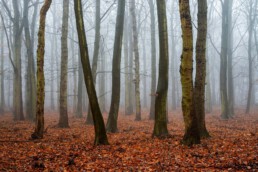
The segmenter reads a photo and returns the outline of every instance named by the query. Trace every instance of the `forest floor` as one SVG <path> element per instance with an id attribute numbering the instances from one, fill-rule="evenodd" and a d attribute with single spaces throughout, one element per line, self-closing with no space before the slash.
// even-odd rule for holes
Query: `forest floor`
<path id="1" fill-rule="evenodd" d="M 207 127 L 212 137 L 210 139 L 202 140 L 202 144 L 191 147 L 187 147 L 180 144 L 184 131 L 184 126 L 181 112 L 177 112 L 169 113 L 169 120 L 168 127 L 171 137 L 163 139 L 152 138 L 153 125 L 153 121 L 148 120 L 147 113 L 143 113 L 143 120 L 139 122 L 134 121 L 134 116 L 126 116 L 120 115 L 118 125 L 120 132 L 113 134 L 108 134 L 110 145 L 93 147 L 94 135 L 94 131 L 93 126 L 85 125 L 85 118 L 77 119 L 71 116 L 69 120 L 70 129 L 61 129 L 56 127 L 58 120 L 58 113 L 46 113 L 45 120 L 46 132 L 43 139 L 38 141 L 29 140 L 31 134 L 34 128 L 34 124 L 28 121 L 18 122 L 13 122 L 10 113 L 0 117 L 0 171 L 258 171 L 258 113 L 247 115 L 237 113 L 233 119 L 227 120 L 220 120 L 218 111 L 207 115 L 206 119 Z M 108 114 L 104 114 L 105 121 Z"/>

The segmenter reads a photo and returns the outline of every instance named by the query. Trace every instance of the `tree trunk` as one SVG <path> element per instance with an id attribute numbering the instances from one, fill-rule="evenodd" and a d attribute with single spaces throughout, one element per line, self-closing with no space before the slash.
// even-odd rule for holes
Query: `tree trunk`
<path id="1" fill-rule="evenodd" d="M 76 116 L 77 118 L 81 118 L 83 117 L 82 108 L 82 104 L 83 88 L 83 74 L 81 62 L 78 58 L 78 74 L 79 72 L 78 81 L 77 97 L 77 107 Z M 78 52 L 78 56 L 80 59 L 80 52 Z"/>
<path id="2" fill-rule="evenodd" d="M 14 61 L 16 68 L 15 72 L 14 73 L 14 80 L 13 84 L 14 94 L 13 98 L 14 114 L 14 120 L 24 120 L 23 106 L 22 91 L 22 78 L 21 73 L 22 75 L 21 66 L 21 50 L 22 34 L 23 26 L 24 25 L 20 24 L 20 17 L 19 4 L 17 0 L 13 0 L 14 16 L 13 31 L 14 41 L 13 39 L 14 45 Z"/>
<path id="3" fill-rule="evenodd" d="M 44 64 L 45 44 L 45 23 L 47 11 L 48 11 L 52 2 L 52 0 L 45 0 L 43 5 L 40 11 L 40 21 L 38 35 L 38 40 L 37 59 L 37 95 L 36 114 L 36 125 L 34 133 L 31 136 L 32 139 L 39 139 L 43 138 L 44 128 L 44 111 L 45 91 L 45 87 L 44 68 Z"/>
<path id="4" fill-rule="evenodd" d="M 107 124 L 107 131 L 110 132 L 114 133 L 118 131 L 117 124 L 118 113 L 119 109 L 120 99 L 120 77 L 121 55 L 121 51 L 123 36 L 124 17 L 125 7 L 125 0 L 123 1 L 118 1 L 118 5 L 116 23 L 115 39 L 114 46 L 113 56 L 112 73 L 112 88 L 111 103 Z"/>
<path id="5" fill-rule="evenodd" d="M 156 37 L 155 30 L 155 19 L 154 4 L 153 0 L 148 0 L 150 8 L 151 20 L 151 95 L 150 93 L 151 98 L 150 111 L 149 119 L 154 119 L 155 115 L 155 104 L 156 86 L 156 40 L 155 35 Z"/>
<path id="6" fill-rule="evenodd" d="M 68 61 L 68 39 L 67 41 L 68 33 L 68 29 L 69 9 L 69 0 L 63 0 L 63 10 L 62 27 L 61 46 L 61 67 L 60 86 L 60 96 L 59 101 L 60 105 L 59 116 L 59 121 L 58 126 L 62 128 L 68 128 L 69 126 L 68 121 L 67 102 L 67 87 Z"/>
<path id="7" fill-rule="evenodd" d="M 156 1 L 157 5 L 158 20 L 159 30 L 160 53 L 159 62 L 159 73 L 157 90 L 155 96 L 156 94 L 155 105 L 155 122 L 154 127 L 153 136 L 158 137 L 168 136 L 167 123 L 167 102 L 168 80 L 168 66 L 169 62 L 168 45 L 168 36 L 167 27 L 166 8 L 166 4 L 165 0 L 158 0 Z"/>
<path id="8" fill-rule="evenodd" d="M 228 61 L 227 57 L 228 51 L 228 35 L 229 31 L 228 22 L 228 13 L 229 1 L 227 0 L 225 0 L 222 7 L 222 26 L 221 45 L 221 50 L 220 73 L 220 87 L 221 105 L 221 116 L 223 119 L 227 119 L 231 116 L 229 113 L 228 95 L 227 84 L 227 71 Z"/>
<path id="9" fill-rule="evenodd" d="M 0 103 L 0 115 L 3 115 L 5 112 L 5 86 L 4 79 L 5 75 L 4 66 L 4 38 L 3 40 L 4 36 L 4 30 L 3 28 L 0 37 L 1 35 L 1 57 L 0 55 L 1 61 L 1 72 L 0 70 L 1 76 L 1 86 L 0 84 L 1 88 L 0 93 L 1 94 Z"/>
<path id="10" fill-rule="evenodd" d="M 105 128 L 104 122 L 99 106 L 96 91 L 94 85 L 93 78 L 90 65 L 87 42 L 85 33 L 82 7 L 81 0 L 74 0 L 74 9 L 76 18 L 76 22 L 78 37 L 80 50 L 82 66 L 83 67 L 84 79 L 87 90 L 88 95 L 91 108 L 95 111 L 92 111 L 93 115 L 93 119 L 95 131 L 95 138 L 94 145 L 104 145 L 108 144 L 108 141 Z"/>
<path id="11" fill-rule="evenodd" d="M 101 22 L 100 13 L 100 0 L 96 0 L 96 9 L 95 26 L 95 36 L 94 51 L 93 56 L 92 69 L 93 81 L 95 85 L 96 83 L 98 62 L 99 56 L 100 38 L 100 26 Z M 88 106 L 88 116 L 87 114 L 86 124 L 93 124 L 92 112 L 91 111 L 90 106 Z"/>
<path id="12" fill-rule="evenodd" d="M 185 133 L 183 138 L 182 143 L 189 146 L 195 144 L 199 144 L 200 142 L 200 138 L 199 134 L 198 129 L 197 119 L 194 106 L 195 106 L 194 102 L 193 83 L 193 78 L 192 74 L 193 70 L 193 41 L 192 28 L 191 17 L 190 13 L 189 0 L 180 0 L 179 3 L 180 14 L 181 22 L 182 34 L 183 42 L 183 46 L 181 58 L 181 64 L 180 69 L 182 89 L 182 108 L 184 120 L 185 128 Z"/>
<path id="13" fill-rule="evenodd" d="M 131 0 L 130 5 L 130 10 L 132 18 L 132 22 L 133 38 L 133 43 L 134 47 L 133 48 L 134 52 L 135 70 L 135 96 L 136 102 L 135 100 L 136 110 L 136 116 L 135 120 L 137 121 L 140 121 L 141 119 L 141 110 L 140 93 L 140 75 L 139 71 L 140 66 L 139 57 L 138 40 L 138 36 L 136 22 L 135 5 L 135 0 Z"/>
<path id="14" fill-rule="evenodd" d="M 205 89 L 206 69 L 206 48 L 207 28 L 207 0 L 198 0 L 198 29 L 196 47 L 196 72 L 195 81 L 194 96 L 195 100 L 194 100 L 197 119 L 198 119 L 199 133 L 201 138 L 205 138 L 210 137 L 210 136 L 206 128 L 205 119 Z"/>
<path id="15" fill-rule="evenodd" d="M 106 77 L 105 73 L 101 73 L 99 77 L 99 96 L 100 94 L 99 99 L 100 107 L 102 112 L 106 112 L 106 90 L 105 92 L 106 88 Z M 105 50 L 104 40 L 102 40 L 101 43 L 101 64 L 100 66 L 101 70 L 105 71 L 106 67 L 106 63 Z"/>

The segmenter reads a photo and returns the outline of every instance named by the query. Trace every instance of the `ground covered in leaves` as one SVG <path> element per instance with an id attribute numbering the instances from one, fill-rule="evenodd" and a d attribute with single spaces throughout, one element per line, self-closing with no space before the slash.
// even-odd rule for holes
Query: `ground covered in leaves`
<path id="1" fill-rule="evenodd" d="M 169 113 L 169 120 L 168 127 L 171 137 L 163 139 L 152 138 L 153 122 L 148 120 L 147 113 L 145 113 L 142 121 L 138 122 L 134 121 L 134 116 L 127 116 L 120 115 L 118 125 L 120 132 L 115 134 L 108 134 L 110 145 L 93 147 L 94 133 L 93 126 L 85 125 L 85 118 L 77 119 L 71 116 L 69 120 L 70 125 L 70 129 L 61 129 L 56 127 L 58 120 L 58 114 L 50 113 L 46 115 L 45 120 L 46 132 L 43 140 L 36 141 L 28 140 L 33 130 L 34 124 L 30 122 L 13 122 L 11 115 L 0 116 L 0 171 L 258 171 L 258 114 L 246 115 L 239 113 L 232 119 L 226 121 L 219 118 L 219 112 L 215 112 L 211 114 L 207 114 L 207 127 L 212 137 L 209 139 L 203 140 L 201 144 L 191 147 L 187 147 L 180 144 L 184 130 L 182 115 L 178 112 Z M 104 118 L 107 119 L 107 114 L 104 114 Z"/>

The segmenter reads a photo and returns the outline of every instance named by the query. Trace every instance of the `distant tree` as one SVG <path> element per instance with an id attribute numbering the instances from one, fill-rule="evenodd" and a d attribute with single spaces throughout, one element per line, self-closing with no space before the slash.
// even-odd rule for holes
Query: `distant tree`
<path id="1" fill-rule="evenodd" d="M 45 28 L 46 16 L 47 12 L 49 9 L 52 2 L 52 0 L 45 0 L 43 5 L 40 11 L 40 19 L 38 35 L 38 39 L 37 58 L 37 95 L 36 114 L 36 124 L 34 133 L 31 136 L 32 139 L 39 139 L 43 138 L 44 128 L 44 111 L 45 91 L 45 85 L 44 68 L 44 64 L 45 44 Z"/>
<path id="2" fill-rule="evenodd" d="M 159 71 L 158 84 L 156 92 L 155 107 L 155 122 L 154 127 L 153 136 L 160 137 L 168 135 L 167 124 L 167 102 L 168 80 L 168 66 L 169 62 L 168 45 L 168 35 L 167 28 L 166 7 L 166 1 L 164 0 L 158 0 L 156 1 L 157 5 L 158 20 L 159 30 L 159 36 L 160 48 L 159 53 L 160 51 L 159 64 Z"/>
<path id="3" fill-rule="evenodd" d="M 132 22 L 133 40 L 133 49 L 134 53 L 135 69 L 135 94 L 136 116 L 135 120 L 137 121 L 141 120 L 141 109 L 140 92 L 140 68 L 139 55 L 138 40 L 137 25 L 136 21 L 135 4 L 135 0 L 131 0 L 130 3 L 130 10 L 132 18 Z"/>
<path id="4" fill-rule="evenodd" d="M 67 84 L 68 64 L 68 38 L 67 40 L 68 35 L 68 31 L 69 11 L 69 0 L 63 0 L 63 10 L 62 27 L 61 46 L 61 67 L 60 86 L 60 90 L 59 107 L 60 105 L 59 114 L 59 121 L 58 126 L 62 128 L 68 128 L 69 126 L 68 121 L 67 102 Z"/>
<path id="5" fill-rule="evenodd" d="M 207 0 L 198 0 L 198 29 L 197 33 L 196 50 L 196 73 L 195 80 L 194 95 L 195 101 L 194 99 L 196 113 L 198 121 L 200 136 L 204 138 L 209 137 L 209 134 L 206 128 L 205 121 L 205 91 L 206 71 L 206 47 L 207 27 Z"/>
<path id="6" fill-rule="evenodd" d="M 156 83 L 156 39 L 155 35 L 156 31 L 155 26 L 155 17 L 154 4 L 153 0 L 148 0 L 149 6 L 150 6 L 151 26 L 150 25 L 151 29 L 151 93 L 151 97 L 150 112 L 149 119 L 154 119 L 155 117 L 155 107 Z"/>
<path id="7" fill-rule="evenodd" d="M 74 0 L 74 8 L 76 19 L 77 32 L 78 36 L 80 51 L 81 57 L 81 61 L 84 75 L 84 79 L 87 90 L 88 95 L 91 108 L 92 109 L 94 126 L 95 130 L 95 138 L 94 145 L 104 145 L 108 144 L 108 141 L 105 128 L 104 122 L 98 102 L 97 96 L 93 80 L 90 64 L 88 52 L 88 48 L 87 43 L 85 31 L 84 27 L 82 5 L 81 0 Z"/>
<path id="8" fill-rule="evenodd" d="M 0 56 L 1 60 L 1 67 L 0 71 L 1 75 L 0 74 L 1 78 L 1 83 L 0 88 L 1 86 L 0 95 L 1 95 L 0 102 L 0 115 L 3 115 L 5 111 L 5 86 L 4 79 L 5 75 L 4 68 L 4 58 L 5 60 L 4 55 L 4 30 L 3 28 L 0 34 L 0 38 L 1 52 Z"/>
<path id="9" fill-rule="evenodd" d="M 115 38 L 113 55 L 112 72 L 112 89 L 111 102 L 109 114 L 107 124 L 107 131 L 113 133 L 118 131 L 117 124 L 118 115 L 120 100 L 120 79 L 121 59 L 121 51 L 123 36 L 124 17 L 125 9 L 125 0 L 121 0 L 123 1 L 118 1 L 118 7 L 117 12 L 116 25 Z"/>
<path id="10" fill-rule="evenodd" d="M 193 38 L 191 18 L 190 11 L 189 0 L 180 0 L 179 3 L 180 14 L 181 22 L 182 33 L 183 43 L 181 59 L 180 73 L 181 77 L 182 91 L 182 108 L 184 120 L 185 128 L 185 133 L 183 138 L 182 143 L 186 145 L 191 145 L 200 143 L 200 138 L 198 129 L 197 118 L 194 106 L 195 106 L 194 102 L 193 75 L 192 77 L 193 69 Z"/>

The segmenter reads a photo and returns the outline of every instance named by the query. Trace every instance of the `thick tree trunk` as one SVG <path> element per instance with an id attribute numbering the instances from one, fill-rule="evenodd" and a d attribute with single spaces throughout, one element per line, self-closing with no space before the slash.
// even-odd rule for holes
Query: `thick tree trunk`
<path id="1" fill-rule="evenodd" d="M 130 3 L 130 10 L 132 18 L 132 22 L 133 38 L 133 43 L 134 47 L 133 48 L 134 52 L 135 70 L 135 94 L 136 116 L 135 120 L 137 121 L 141 120 L 141 110 L 140 93 L 140 72 L 139 74 L 140 66 L 139 57 L 138 40 L 138 36 L 136 22 L 135 5 L 135 0 L 131 0 Z"/>
<path id="2" fill-rule="evenodd" d="M 158 137 L 168 136 L 167 123 L 167 102 L 168 80 L 168 66 L 169 62 L 168 45 L 168 36 L 167 27 L 166 8 L 166 4 L 165 0 L 156 0 L 157 6 L 158 19 L 159 31 L 160 52 L 159 63 L 159 71 L 158 84 L 156 93 L 155 106 L 155 122 L 154 127 L 153 136 Z"/>
<path id="3" fill-rule="evenodd" d="M 67 87 L 68 61 L 68 38 L 67 40 L 68 35 L 68 31 L 69 11 L 69 0 L 63 0 L 63 10 L 62 27 L 61 46 L 61 67 L 60 86 L 60 91 L 59 106 L 60 104 L 59 111 L 59 121 L 58 126 L 62 128 L 68 128 L 69 126 L 68 122 L 67 97 Z"/>
<path id="4" fill-rule="evenodd" d="M 196 113 L 198 121 L 198 124 L 200 137 L 205 138 L 210 137 L 210 136 L 206 128 L 205 119 L 205 90 L 206 70 L 206 48 L 207 28 L 207 0 L 198 0 L 198 29 L 196 45 L 196 71 L 195 82 L 194 95 L 195 101 L 194 99 Z"/>
<path id="5" fill-rule="evenodd" d="M 80 49 L 81 59 L 83 69 L 85 85 L 86 85 L 88 95 L 91 108 L 95 111 L 92 111 L 93 115 L 93 119 L 95 131 L 95 138 L 94 145 L 104 145 L 108 144 L 108 141 L 105 128 L 104 122 L 99 106 L 96 91 L 94 85 L 93 78 L 90 65 L 87 42 L 85 33 L 82 6 L 81 0 L 74 0 L 74 7 L 76 19 L 76 22 L 78 37 Z"/>
<path id="6" fill-rule="evenodd" d="M 93 56 L 92 69 L 93 81 L 95 85 L 96 83 L 98 62 L 99 56 L 100 38 L 100 26 L 101 22 L 100 13 L 100 0 L 96 0 L 96 9 L 95 26 L 95 36 L 94 51 Z M 88 116 L 87 114 L 86 124 L 93 124 L 92 112 L 91 111 L 90 106 L 88 106 Z"/>
<path id="7" fill-rule="evenodd" d="M 182 142 L 183 144 L 188 145 L 199 144 L 200 142 L 200 138 L 199 134 L 198 129 L 197 119 L 194 106 L 195 106 L 194 102 L 193 83 L 193 78 L 192 74 L 193 70 L 193 41 L 192 28 L 191 17 L 190 13 L 189 0 L 180 0 L 179 3 L 180 14 L 181 22 L 182 33 L 183 43 L 183 48 L 181 58 L 181 64 L 180 69 L 182 89 L 182 108 L 184 120 L 185 128 L 185 133 Z"/>
<path id="8" fill-rule="evenodd" d="M 21 66 L 21 51 L 22 35 L 23 25 L 20 24 L 20 16 L 19 5 L 18 0 L 13 0 L 14 16 L 13 31 L 14 41 L 13 39 L 14 47 L 14 61 L 16 68 L 16 69 L 14 72 L 14 80 L 13 84 L 14 94 L 13 98 L 14 114 L 14 120 L 24 120 L 23 106 L 22 85 L 22 78 L 21 73 L 22 75 Z"/>
<path id="9" fill-rule="evenodd" d="M 153 0 L 148 0 L 150 8 L 151 20 L 151 95 L 150 93 L 151 98 L 150 111 L 149 119 L 154 119 L 155 115 L 155 104 L 156 86 L 156 48 L 155 27 L 155 19 L 154 4 Z"/>
<path id="10" fill-rule="evenodd" d="M 112 88 L 111 103 L 107 124 L 107 131 L 113 133 L 118 131 L 117 124 L 118 115 L 120 100 L 120 77 L 121 55 L 121 51 L 123 36 L 124 17 L 125 7 L 125 0 L 121 1 L 118 1 L 118 5 L 116 23 L 115 39 L 114 46 L 113 58 L 112 69 Z"/>
<path id="11" fill-rule="evenodd" d="M 48 11 L 52 2 L 52 0 L 45 0 L 43 5 L 40 11 L 40 21 L 38 35 L 38 40 L 37 59 L 37 95 L 36 114 L 36 125 L 34 133 L 31 136 L 32 139 L 39 139 L 43 138 L 44 128 L 44 111 L 45 91 L 45 85 L 44 68 L 44 64 L 45 44 L 45 23 L 47 11 Z"/>

